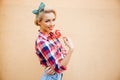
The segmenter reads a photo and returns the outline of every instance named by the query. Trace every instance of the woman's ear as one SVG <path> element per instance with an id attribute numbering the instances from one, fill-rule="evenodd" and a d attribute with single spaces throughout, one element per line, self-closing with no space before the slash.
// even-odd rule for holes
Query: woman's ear
<path id="1" fill-rule="evenodd" d="M 41 22 L 39 21 L 36 22 L 38 23 L 36 24 L 41 25 Z"/>

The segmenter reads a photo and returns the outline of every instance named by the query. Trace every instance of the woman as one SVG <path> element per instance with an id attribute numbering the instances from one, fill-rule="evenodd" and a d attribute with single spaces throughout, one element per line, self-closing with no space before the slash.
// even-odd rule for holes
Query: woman
<path id="1" fill-rule="evenodd" d="M 63 38 L 63 40 L 65 44 L 68 48 L 68 51 L 65 50 L 62 45 L 59 39 L 58 40 L 59 36 L 58 34 L 57 36 L 52 32 L 54 27 L 55 27 L 56 13 L 53 9 L 45 9 L 45 5 L 42 1 L 38 9 L 33 11 L 34 14 L 36 15 L 35 22 L 36 25 L 39 26 L 40 30 L 39 31 L 38 36 L 35 43 L 36 54 L 37 54 L 40 60 L 40 64 L 44 66 L 45 68 L 44 74 L 43 75 L 40 80 L 62 80 L 62 75 L 64 70 L 66 70 L 67 65 L 69 62 L 71 55 L 73 51 L 73 46 L 71 41 L 66 37 Z"/>

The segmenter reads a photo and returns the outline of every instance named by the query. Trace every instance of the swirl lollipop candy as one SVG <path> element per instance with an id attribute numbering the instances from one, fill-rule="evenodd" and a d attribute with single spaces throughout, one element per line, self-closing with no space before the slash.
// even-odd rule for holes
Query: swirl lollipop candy
<path id="1" fill-rule="evenodd" d="M 55 30 L 55 34 L 54 32 L 56 38 L 60 38 L 61 36 L 60 30 Z"/>

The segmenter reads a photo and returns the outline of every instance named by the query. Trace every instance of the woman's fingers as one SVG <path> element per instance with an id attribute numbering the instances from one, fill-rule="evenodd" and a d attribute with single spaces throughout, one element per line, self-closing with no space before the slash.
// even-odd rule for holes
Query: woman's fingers
<path id="1" fill-rule="evenodd" d="M 51 68 L 49 67 L 48 67 L 44 70 L 47 71 Z"/>
<path id="2" fill-rule="evenodd" d="M 63 37 L 63 40 L 66 46 L 68 46 L 70 48 L 74 48 L 73 44 L 70 38 L 68 37 Z"/>
<path id="3" fill-rule="evenodd" d="M 68 46 L 68 41 L 67 37 L 63 37 L 63 40 L 66 46 Z"/>
<path id="4" fill-rule="evenodd" d="M 55 71 L 50 68 L 46 73 L 49 75 L 51 75 L 55 73 Z"/>
<path id="5" fill-rule="evenodd" d="M 48 72 L 49 75 L 54 74 L 56 72 L 54 70 L 50 68 Z"/>
<path id="6" fill-rule="evenodd" d="M 45 71 L 46 71 L 46 74 L 51 75 L 55 73 L 55 72 L 51 67 L 47 67 Z"/>

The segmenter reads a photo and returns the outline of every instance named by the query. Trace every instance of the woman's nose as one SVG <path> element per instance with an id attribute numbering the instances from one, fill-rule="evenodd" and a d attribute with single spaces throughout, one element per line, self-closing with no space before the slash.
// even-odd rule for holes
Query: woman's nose
<path id="1" fill-rule="evenodd" d="M 52 21 L 51 20 L 50 25 L 54 26 L 56 24 L 54 23 L 56 22 Z"/>

